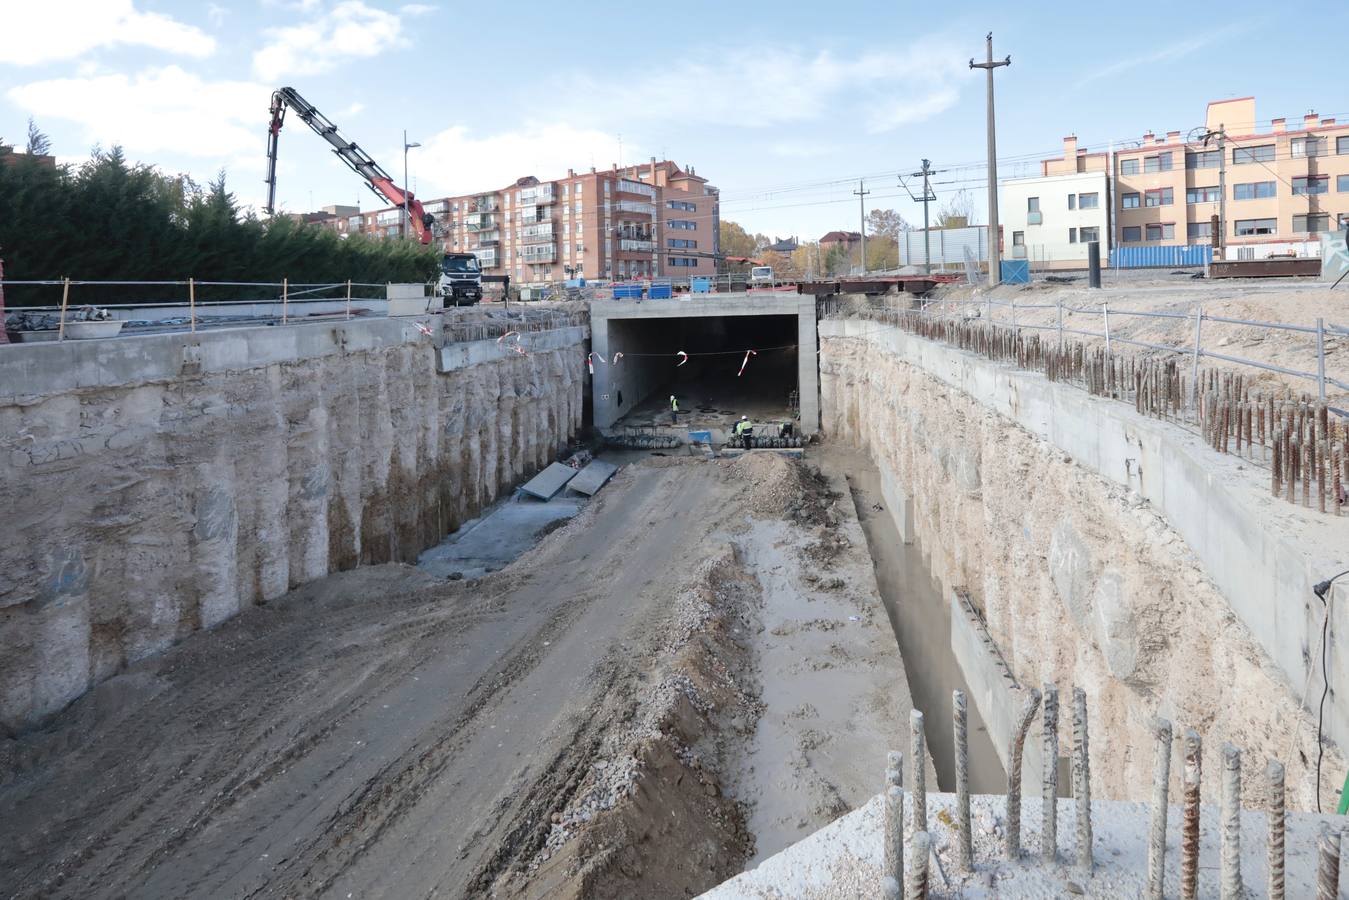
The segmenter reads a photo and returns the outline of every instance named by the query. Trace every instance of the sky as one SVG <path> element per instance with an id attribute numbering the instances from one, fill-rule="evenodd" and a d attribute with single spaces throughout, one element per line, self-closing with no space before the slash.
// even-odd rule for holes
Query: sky
<path id="1" fill-rule="evenodd" d="M 1333 4 L 1317 7 L 1318 28 L 1267 3 L 1176 3 L 1166 7 L 1099 5 L 866 2 L 807 3 L 689 0 L 673 3 L 536 2 L 532 0 L 191 0 L 3 0 L 0 4 L 0 138 L 21 145 L 30 115 L 51 138 L 59 161 L 79 163 L 96 147 L 123 146 L 129 158 L 205 183 L 222 170 L 242 205 L 263 206 L 268 103 L 274 88 L 291 85 L 400 180 L 404 130 L 417 147 L 408 154 L 410 184 L 421 198 L 503 187 L 523 175 L 558 178 L 566 172 L 664 158 L 689 166 L 722 190 L 722 216 L 766 235 L 813 239 L 829 230 L 859 228 L 858 179 L 865 179 L 866 208 L 892 208 L 921 223 L 922 209 L 898 178 L 931 159 L 939 205 L 964 188 L 982 210 L 987 173 L 985 74 L 968 68 L 993 32 L 995 57 L 1013 60 L 995 73 L 999 177 L 1037 174 L 1037 159 L 1058 154 L 1069 133 L 1092 151 L 1203 123 L 1207 101 L 1255 94 L 1261 122 L 1309 111 L 1349 118 L 1349 96 L 1334 71 L 1349 14 Z M 302 212 L 333 203 L 383 206 L 311 131 L 292 118 L 281 136 L 277 207 Z"/>

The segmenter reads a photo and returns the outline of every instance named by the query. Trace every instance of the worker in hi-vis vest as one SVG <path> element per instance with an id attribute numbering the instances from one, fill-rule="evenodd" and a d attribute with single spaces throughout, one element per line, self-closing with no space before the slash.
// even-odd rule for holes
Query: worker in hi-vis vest
<path id="1" fill-rule="evenodd" d="M 750 449 L 752 433 L 752 426 L 747 416 L 742 416 L 739 422 L 735 425 L 734 432 L 736 437 L 740 438 L 742 446 L 746 450 Z"/>
<path id="2" fill-rule="evenodd" d="M 679 411 L 679 407 L 677 397 L 674 395 L 670 395 L 670 407 L 671 421 L 672 425 L 677 425 L 677 416 Z"/>

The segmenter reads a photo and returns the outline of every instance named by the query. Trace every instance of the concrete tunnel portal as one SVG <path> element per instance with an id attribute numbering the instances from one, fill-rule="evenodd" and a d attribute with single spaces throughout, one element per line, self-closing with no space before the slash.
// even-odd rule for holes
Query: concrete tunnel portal
<path id="1" fill-rule="evenodd" d="M 728 429 L 742 414 L 760 423 L 791 422 L 799 434 L 816 434 L 819 420 L 816 314 L 814 297 L 785 294 L 719 294 L 679 301 L 598 301 L 592 304 L 592 348 L 595 354 L 592 393 L 595 425 L 602 430 L 669 425 L 669 395 L 678 396 L 681 413 L 679 425 L 695 429 Z M 680 366 L 679 350 L 688 354 L 688 361 Z M 756 351 L 745 363 L 746 350 Z"/>

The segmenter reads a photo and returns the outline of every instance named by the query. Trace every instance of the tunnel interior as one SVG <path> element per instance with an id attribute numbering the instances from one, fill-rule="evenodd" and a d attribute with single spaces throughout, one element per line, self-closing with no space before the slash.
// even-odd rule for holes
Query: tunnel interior
<path id="1" fill-rule="evenodd" d="M 710 317 L 615 319 L 609 320 L 609 399 L 617 416 L 614 428 L 671 424 L 669 396 L 678 397 L 680 413 L 678 424 L 693 429 L 730 428 L 742 415 L 757 423 L 783 423 L 795 421 L 795 393 L 799 390 L 798 317 L 794 315 L 747 315 Z M 680 366 L 680 350 L 688 354 L 688 361 Z M 612 362 L 615 353 L 624 354 L 617 363 Z M 746 350 L 756 351 L 746 362 Z"/>

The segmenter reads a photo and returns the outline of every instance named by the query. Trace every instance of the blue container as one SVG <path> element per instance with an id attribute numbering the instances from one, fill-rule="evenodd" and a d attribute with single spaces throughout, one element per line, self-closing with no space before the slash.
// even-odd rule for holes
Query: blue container
<path id="1" fill-rule="evenodd" d="M 695 277 L 691 279 L 691 291 L 694 293 L 710 293 L 712 288 L 712 280 L 708 277 Z"/>
<path id="2" fill-rule="evenodd" d="M 1212 257 L 1212 247 L 1208 245 L 1166 245 L 1160 246 L 1126 247 L 1116 248 L 1111 251 L 1109 258 L 1111 267 L 1122 268 L 1151 268 L 1198 267 L 1210 264 Z"/>
<path id="3" fill-rule="evenodd" d="M 1026 284 L 1030 283 L 1029 261 L 1024 259 L 1018 260 L 1001 260 L 1000 272 L 1001 282 L 1007 284 Z"/>
<path id="4" fill-rule="evenodd" d="M 613 295 L 614 299 L 641 299 L 643 295 L 642 285 L 638 284 L 617 284 L 613 286 Z"/>
<path id="5" fill-rule="evenodd" d="M 653 283 L 649 287 L 648 295 L 649 299 L 671 299 L 673 295 L 672 283 Z"/>

